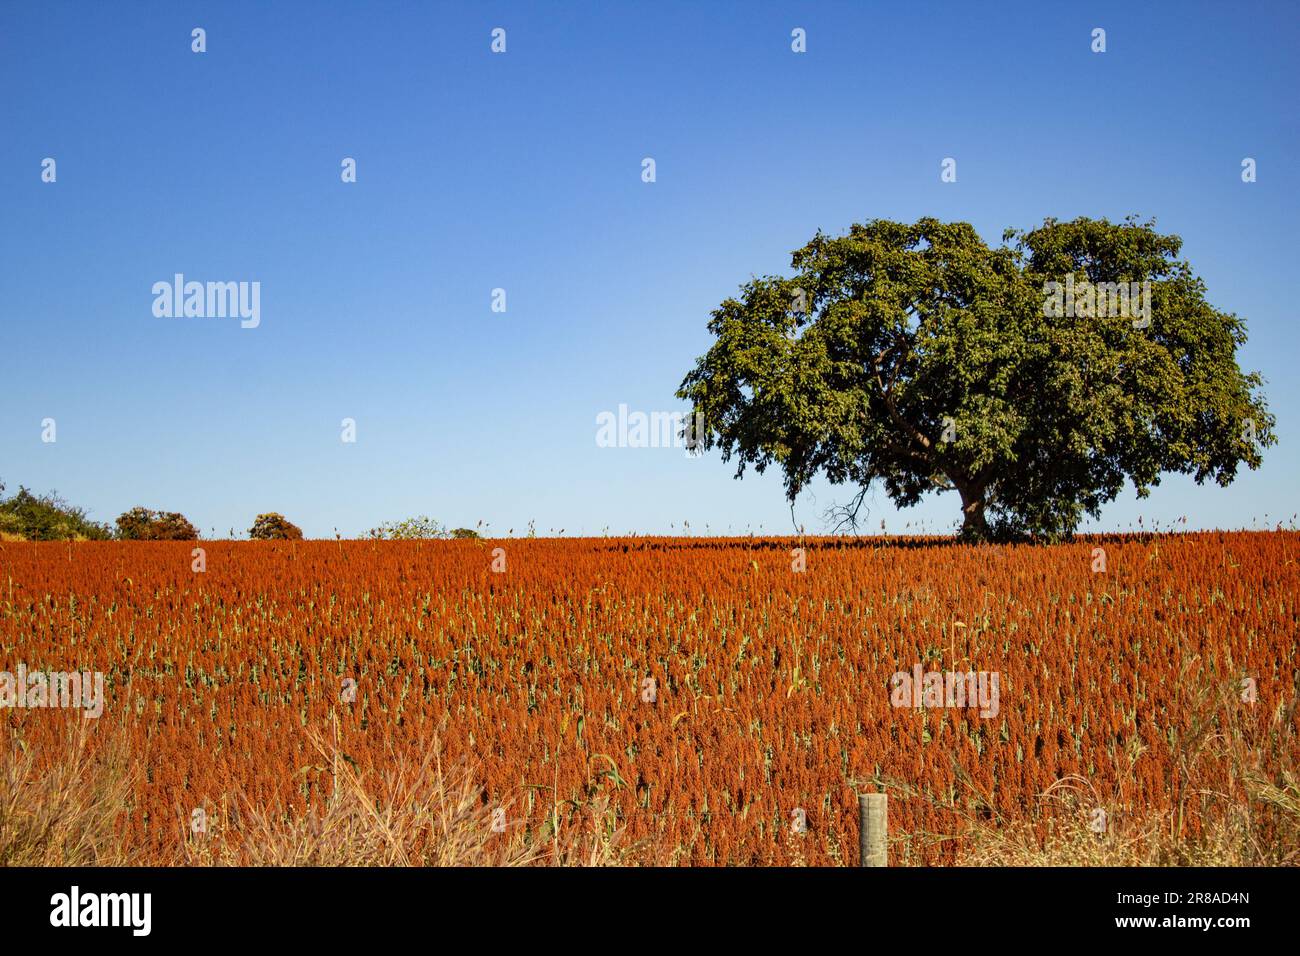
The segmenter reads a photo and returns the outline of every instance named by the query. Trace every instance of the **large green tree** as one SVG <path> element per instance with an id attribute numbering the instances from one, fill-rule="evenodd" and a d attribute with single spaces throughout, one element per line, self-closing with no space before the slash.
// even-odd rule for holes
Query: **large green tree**
<path id="1" fill-rule="evenodd" d="M 914 506 L 926 493 L 954 489 L 961 498 L 962 534 L 971 538 L 1023 534 L 1052 538 L 1067 535 L 1121 492 L 1127 478 L 1142 497 L 1169 471 L 1229 484 L 1241 463 L 1257 468 L 1262 448 L 1276 441 L 1257 373 L 1242 373 L 1234 354 L 1245 339 L 1244 321 L 1207 303 L 1204 284 L 1179 257 L 1182 241 L 1132 217 L 1119 224 L 1084 218 L 1005 232 L 1001 246 L 989 247 L 967 223 L 867 221 L 834 238 L 820 232 L 791 258 L 794 276 L 754 278 L 714 311 L 708 328 L 717 340 L 686 376 L 678 392 L 698 416 L 701 445 L 739 459 L 737 474 L 779 463 L 791 502 L 816 474 L 858 489 L 840 517 L 853 526 L 870 485 L 879 481 L 897 506 Z"/>

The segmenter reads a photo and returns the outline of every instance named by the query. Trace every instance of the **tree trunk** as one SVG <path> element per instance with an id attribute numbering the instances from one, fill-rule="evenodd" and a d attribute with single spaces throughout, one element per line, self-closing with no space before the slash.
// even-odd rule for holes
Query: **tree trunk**
<path id="1" fill-rule="evenodd" d="M 959 484 L 958 488 L 962 502 L 963 524 L 961 531 L 961 537 L 976 540 L 985 540 L 988 536 L 988 527 L 985 514 L 985 487 L 973 488 L 965 484 Z"/>

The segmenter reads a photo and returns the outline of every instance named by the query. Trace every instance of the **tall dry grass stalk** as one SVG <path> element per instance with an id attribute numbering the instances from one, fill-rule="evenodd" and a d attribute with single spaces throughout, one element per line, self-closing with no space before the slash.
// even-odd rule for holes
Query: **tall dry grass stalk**
<path id="1" fill-rule="evenodd" d="M 15 736 L 9 747 L 0 747 L 0 866 L 52 866 L 129 865 L 136 862 L 119 837 L 118 819 L 129 809 L 135 774 L 126 743 L 129 737 L 109 724 L 76 716 L 65 721 L 65 732 L 59 753 L 41 754 Z"/>
<path id="2" fill-rule="evenodd" d="M 329 742 L 314 734 L 310 740 L 330 771 L 334 789 L 323 809 L 297 813 L 251 805 L 244 798 L 236 798 L 232 810 L 210 820 L 207 833 L 194 834 L 185 819 L 184 865 L 249 866 L 598 866 L 619 863 L 618 833 L 606 804 L 595 805 L 591 827 L 565 826 L 553 816 L 541 832 L 530 832 L 512 819 L 506 806 L 504 832 L 494 830 L 494 807 L 484 803 L 482 790 L 467 767 L 444 768 L 436 739 L 419 763 L 394 755 L 376 771 L 364 773 Z"/>

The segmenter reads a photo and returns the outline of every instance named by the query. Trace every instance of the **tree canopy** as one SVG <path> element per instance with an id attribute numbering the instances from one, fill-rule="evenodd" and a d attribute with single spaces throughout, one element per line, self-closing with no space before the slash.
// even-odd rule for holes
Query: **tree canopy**
<path id="1" fill-rule="evenodd" d="M 106 525 L 90 520 L 86 510 L 72 505 L 55 493 L 36 495 L 21 485 L 16 494 L 6 499 L 2 496 L 6 486 L 0 480 L 0 539 L 13 538 L 35 541 L 68 540 L 104 540 L 110 538 L 110 530 Z"/>
<path id="2" fill-rule="evenodd" d="M 181 514 L 137 507 L 121 514 L 116 520 L 117 538 L 124 540 L 197 540 L 199 531 Z"/>
<path id="3" fill-rule="evenodd" d="M 1263 379 L 1238 367 L 1235 350 L 1246 340 L 1244 320 L 1208 304 L 1205 284 L 1179 256 L 1183 241 L 1131 216 L 1121 223 L 1083 218 L 1004 233 L 1002 245 L 990 247 L 968 223 L 867 221 L 836 237 L 819 234 L 792 255 L 793 277 L 755 277 L 713 311 L 708 329 L 717 339 L 686 376 L 678 392 L 703 422 L 703 446 L 738 459 L 737 475 L 779 464 L 790 501 L 817 475 L 858 488 L 838 527 L 856 525 L 866 492 L 877 481 L 900 508 L 917 504 L 930 491 L 955 490 L 961 498 L 962 534 L 974 538 L 1027 534 L 1051 538 L 1065 536 L 1122 491 L 1126 478 L 1143 497 L 1169 472 L 1228 485 L 1241 465 L 1259 467 L 1262 448 L 1274 443 L 1273 418 L 1258 391 Z"/>
<path id="4" fill-rule="evenodd" d="M 304 536 L 300 528 L 278 513 L 272 513 L 258 514 L 249 532 L 249 537 L 254 540 L 302 540 Z"/>

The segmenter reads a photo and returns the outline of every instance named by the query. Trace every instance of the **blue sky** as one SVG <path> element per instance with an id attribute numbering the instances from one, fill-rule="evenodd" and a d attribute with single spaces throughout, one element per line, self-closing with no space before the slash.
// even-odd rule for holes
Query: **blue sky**
<path id="1" fill-rule="evenodd" d="M 314 536 L 359 534 L 382 521 L 423 513 L 452 524 L 564 533 L 791 530 L 778 473 L 737 480 L 716 454 L 690 461 L 677 449 L 598 449 L 595 416 L 606 409 L 680 410 L 673 391 L 708 342 L 708 312 L 751 276 L 788 271 L 790 253 L 813 235 L 872 218 L 969 220 L 989 242 L 1048 217 L 1154 215 L 1161 230 L 1178 234 L 1214 305 L 1246 317 L 1251 339 L 1238 358 L 1265 376 L 1280 443 L 1228 490 L 1171 477 L 1145 502 L 1126 492 L 1091 529 L 1187 517 L 1190 527 L 1247 527 L 1294 513 L 1298 399 L 1295 300 L 1297 17 L 1295 4 L 820 4 L 34 3 L 8 1 L 0 18 L 0 479 L 62 494 L 106 522 L 135 504 L 185 512 L 204 532 L 246 531 L 257 512 L 281 511 Z M 191 279 L 261 282 L 261 326 L 248 330 L 232 319 L 154 317 L 152 284 L 181 272 Z M 900 513 L 879 493 L 871 501 L 871 528 L 948 530 L 958 523 L 953 493 Z M 851 492 L 820 484 L 796 503 L 798 520 L 817 530 L 823 508 Z M 940 183 L 942 158 L 958 159 L 958 183 Z M 492 28 L 507 29 L 507 53 L 490 53 Z M 357 159 L 358 182 L 340 182 L 342 158 Z M 1092 28 L 1107 29 L 1107 53 L 1090 52 Z M 1240 161 L 1257 159 L 1258 182 L 1241 183 Z M 807 30 L 807 54 L 790 51 L 793 28 Z M 340 441 L 340 420 L 357 420 L 357 442 Z M 192 28 L 207 30 L 207 53 L 191 52 Z M 57 183 L 41 182 L 43 158 L 57 159 Z M 491 311 L 491 289 L 506 289 L 507 312 Z M 657 182 L 640 181 L 645 156 L 656 159 Z M 57 442 L 41 442 L 44 418 L 56 419 Z"/>

